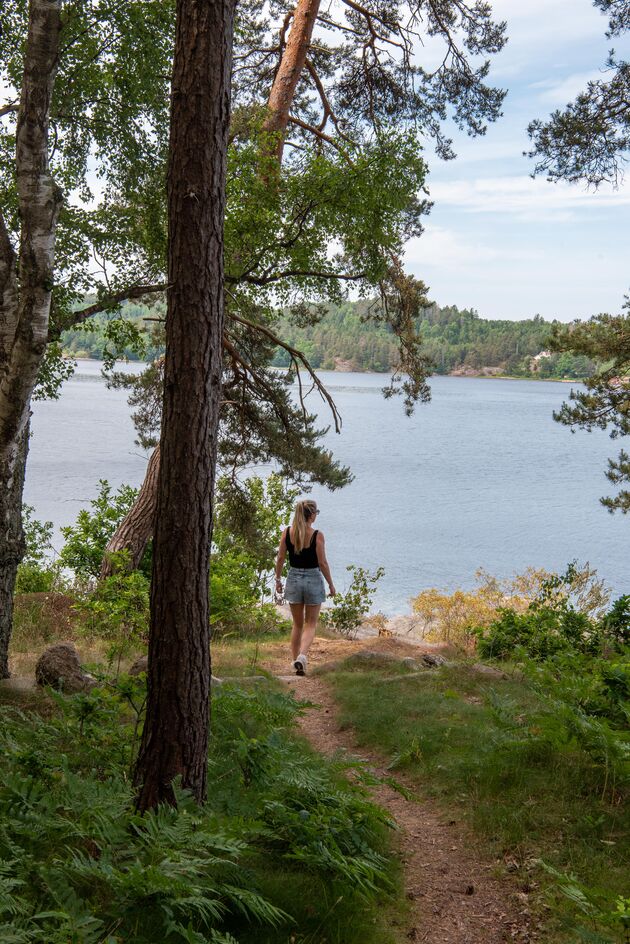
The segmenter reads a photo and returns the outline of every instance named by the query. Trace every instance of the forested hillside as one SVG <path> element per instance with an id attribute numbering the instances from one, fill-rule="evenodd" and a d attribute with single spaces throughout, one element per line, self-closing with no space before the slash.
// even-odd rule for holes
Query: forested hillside
<path id="1" fill-rule="evenodd" d="M 520 322 L 482 319 L 474 309 L 459 309 L 455 306 L 441 307 L 435 304 L 425 309 L 419 324 L 427 353 L 434 363 L 436 373 L 449 373 L 467 367 L 476 372 L 488 367 L 510 375 L 581 378 L 589 373 L 593 365 L 587 358 L 563 354 L 554 354 L 531 361 L 548 347 L 551 323 L 538 316 Z M 364 300 L 330 309 L 318 323 L 300 328 L 291 325 L 287 318 L 281 321 L 282 334 L 290 343 L 304 351 L 314 366 L 323 369 L 346 369 L 364 371 L 388 371 L 396 363 L 396 347 L 393 335 L 385 329 L 364 323 L 362 319 L 372 302 Z M 287 362 L 285 352 L 278 352 L 275 362 L 279 367 Z"/>
<path id="2" fill-rule="evenodd" d="M 583 378 L 591 372 L 593 364 L 586 356 L 558 353 L 537 357 L 547 349 L 551 324 L 539 316 L 519 322 L 483 319 L 472 309 L 433 305 L 425 309 L 420 325 L 426 351 L 434 363 L 436 374 L 476 372 L 503 373 L 516 376 Z M 313 366 L 320 369 L 387 372 L 396 362 L 397 343 L 393 333 L 385 327 L 363 320 L 373 301 L 361 300 L 328 308 L 319 321 L 298 327 L 282 315 L 278 327 L 280 335 L 291 345 L 303 350 Z M 118 337 L 110 316 L 100 315 L 89 324 L 64 333 L 62 339 L 65 351 L 79 357 L 101 358 L 112 345 L 109 336 Z M 145 356 L 150 359 L 161 351 L 161 341 L 155 330 L 155 321 L 145 320 L 163 317 L 165 309 L 159 306 L 149 309 L 141 304 L 127 303 L 123 314 L 138 323 L 146 340 Z M 288 353 L 279 350 L 274 361 L 274 366 L 287 366 Z M 126 352 L 131 359 L 138 359 L 138 353 L 129 347 Z"/>

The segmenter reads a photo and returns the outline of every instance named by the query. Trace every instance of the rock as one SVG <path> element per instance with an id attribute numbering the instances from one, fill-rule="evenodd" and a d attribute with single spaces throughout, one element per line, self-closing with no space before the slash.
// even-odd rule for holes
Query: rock
<path id="1" fill-rule="evenodd" d="M 405 657 L 401 660 L 401 664 L 408 668 L 413 669 L 417 668 L 418 664 L 416 660 L 412 657 Z"/>
<path id="2" fill-rule="evenodd" d="M 148 658 L 146 655 L 137 658 L 128 671 L 128 676 L 136 677 L 146 673 L 148 668 Z M 213 675 L 211 677 L 211 685 L 213 688 L 222 684 L 222 680 Z"/>
<path id="3" fill-rule="evenodd" d="M 140 657 L 136 659 L 128 671 L 128 675 L 133 676 L 138 676 L 147 672 L 148 662 L 148 658 L 146 655 Z"/>
<path id="4" fill-rule="evenodd" d="M 76 648 L 72 643 L 61 643 L 47 648 L 38 660 L 35 670 L 36 683 L 41 686 L 49 686 L 59 691 L 69 694 L 86 691 L 96 685 L 96 680 L 82 669 Z"/>
<path id="5" fill-rule="evenodd" d="M 423 653 L 421 658 L 424 665 L 431 668 L 435 667 L 439 667 L 446 664 L 447 660 L 443 657 L 437 654 L 431 653 Z"/>
<path id="6" fill-rule="evenodd" d="M 471 667 L 472 670 L 479 674 L 484 675 L 490 678 L 505 680 L 509 677 L 505 672 L 495 667 L 481 663 L 474 663 Z"/>

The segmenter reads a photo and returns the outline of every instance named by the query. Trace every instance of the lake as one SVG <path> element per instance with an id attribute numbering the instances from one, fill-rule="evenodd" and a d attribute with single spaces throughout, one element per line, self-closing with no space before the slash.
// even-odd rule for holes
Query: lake
<path id="1" fill-rule="evenodd" d="M 322 510 L 317 523 L 325 535 L 332 572 L 338 589 L 348 587 L 347 564 L 386 568 L 373 607 L 389 614 L 409 612 L 409 598 L 424 588 L 472 588 L 477 567 L 504 578 L 533 565 L 561 572 L 570 560 L 589 561 L 617 594 L 630 591 L 630 518 L 606 512 L 597 499 L 613 490 L 604 475 L 607 457 L 617 455 L 618 445 L 601 432 L 573 434 L 552 420 L 552 413 L 568 395 L 571 386 L 561 383 L 440 377 L 432 378 L 433 400 L 407 419 L 399 399 L 384 400 L 380 391 L 388 379 L 383 375 L 322 372 L 320 376 L 331 392 L 343 417 L 342 434 L 328 433 L 325 442 L 341 462 L 351 466 L 356 479 L 345 489 L 332 493 L 317 487 L 313 494 Z M 75 377 L 65 384 L 59 401 L 35 403 L 24 500 L 35 507 L 37 518 L 53 521 L 56 527 L 73 522 L 78 512 L 96 493 L 99 479 L 106 478 L 113 486 L 141 484 L 148 457 L 135 443 L 125 392 L 108 390 L 100 376 L 99 362 L 80 362 Z M 312 395 L 312 409 L 327 423 L 325 406 Z"/>

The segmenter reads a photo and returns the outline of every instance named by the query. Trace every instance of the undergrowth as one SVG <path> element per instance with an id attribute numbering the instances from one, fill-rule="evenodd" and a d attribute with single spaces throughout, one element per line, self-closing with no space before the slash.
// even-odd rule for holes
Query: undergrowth
<path id="1" fill-rule="evenodd" d="M 214 695 L 208 803 L 202 810 L 179 790 L 177 810 L 166 806 L 142 818 L 134 812 L 130 774 L 141 721 L 144 690 L 141 681 L 124 678 L 84 695 L 69 698 L 51 695 L 44 713 L 25 713 L 6 705 L 0 709 L 0 940 L 5 944 L 144 944 L 286 942 L 301 944 L 370 942 L 388 944 L 394 941 L 380 916 L 384 906 L 396 898 L 398 877 L 388 848 L 391 823 L 380 809 L 367 801 L 361 786 L 347 784 L 342 765 L 328 763 L 309 751 L 291 729 L 300 705 L 264 682 L 251 692 L 226 684 Z"/>
<path id="2" fill-rule="evenodd" d="M 584 696 L 588 675 L 585 666 L 581 688 L 575 666 L 559 681 L 549 665 L 527 676 L 522 668 L 504 680 L 489 679 L 463 664 L 419 673 L 383 677 L 382 671 L 340 671 L 332 675 L 335 693 L 341 708 L 341 721 L 353 725 L 361 742 L 373 745 L 389 756 L 392 769 L 403 769 L 449 806 L 458 805 L 463 815 L 486 841 L 490 851 L 514 864 L 527 891 L 544 885 L 553 914 L 545 941 L 623 941 L 628 902 L 627 864 L 630 859 L 630 824 L 627 812 L 629 778 L 627 733 L 624 737 L 613 721 L 588 711 Z M 575 901 L 580 894 L 589 907 L 578 908 Z"/>

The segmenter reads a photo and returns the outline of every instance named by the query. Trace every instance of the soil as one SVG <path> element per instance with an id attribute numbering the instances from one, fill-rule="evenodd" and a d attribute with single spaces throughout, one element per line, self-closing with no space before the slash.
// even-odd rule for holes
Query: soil
<path id="1" fill-rule="evenodd" d="M 400 939 L 425 944 L 496 944 L 542 940 L 534 932 L 527 894 L 506 871 L 509 863 L 490 860 L 478 848 L 474 837 L 463 822 L 428 798 L 417 794 L 418 787 L 396 773 L 396 778 L 413 794 L 409 800 L 385 784 L 370 789 L 374 800 L 389 811 L 400 830 L 400 853 L 404 868 L 406 895 L 409 907 L 399 918 Z M 341 728 L 335 703 L 324 674 L 318 675 L 327 663 L 336 661 L 362 649 L 400 656 L 417 655 L 419 646 L 390 638 L 351 641 L 319 638 L 314 641 L 309 660 L 309 675 L 301 678 L 290 674 L 286 645 L 270 651 L 270 664 L 265 658 L 265 668 L 275 672 L 299 697 L 317 704 L 301 718 L 302 731 L 315 749 L 328 756 L 341 751 L 364 761 L 377 776 L 387 777 L 386 761 L 374 751 L 357 747 L 353 730 Z M 435 645 L 426 650 L 435 652 Z"/>

